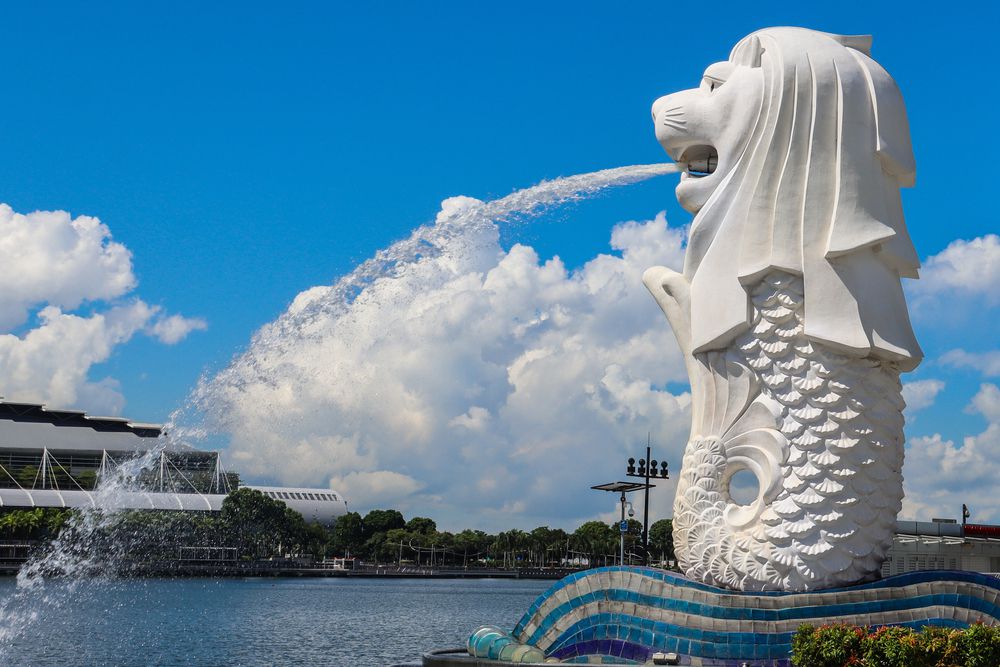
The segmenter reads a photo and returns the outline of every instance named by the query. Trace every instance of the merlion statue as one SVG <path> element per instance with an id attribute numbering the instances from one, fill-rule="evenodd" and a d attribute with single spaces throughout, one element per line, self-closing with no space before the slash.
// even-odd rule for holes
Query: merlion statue
<path id="1" fill-rule="evenodd" d="M 854 584 L 876 578 L 891 542 L 902 497 L 903 425 L 900 373 L 915 368 L 923 356 L 911 329 L 900 278 L 916 278 L 919 262 L 904 224 L 899 188 L 914 184 L 915 168 L 903 99 L 895 82 L 870 56 L 871 37 L 839 36 L 799 28 L 772 28 L 753 33 L 735 45 L 728 60 L 708 66 L 699 87 L 659 98 L 652 107 L 657 138 L 669 155 L 687 170 L 675 192 L 681 205 L 693 213 L 683 274 L 659 266 L 645 272 L 644 281 L 666 315 L 685 356 L 692 389 L 692 424 L 674 505 L 674 537 L 679 565 L 693 579 L 731 589 L 804 591 Z M 756 475 L 759 491 L 750 504 L 734 502 L 729 490 L 731 476 L 745 469 Z"/>

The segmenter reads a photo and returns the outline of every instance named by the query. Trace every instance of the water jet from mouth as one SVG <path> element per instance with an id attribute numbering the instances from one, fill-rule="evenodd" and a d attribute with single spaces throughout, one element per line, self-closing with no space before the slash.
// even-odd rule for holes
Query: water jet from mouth
<path id="1" fill-rule="evenodd" d="M 238 425 L 230 422 L 238 411 L 233 409 L 233 402 L 241 400 L 248 386 L 275 386 L 281 383 L 273 361 L 320 338 L 331 335 L 337 321 L 350 317 L 351 306 L 376 282 L 404 277 L 421 261 L 454 251 L 478 230 L 514 223 L 538 216 L 555 207 L 595 196 L 609 188 L 632 184 L 683 170 L 674 162 L 620 167 L 548 180 L 497 199 L 484 202 L 463 197 L 468 203 L 451 213 L 443 209 L 435 223 L 418 226 L 408 237 L 380 250 L 330 286 L 315 287 L 301 293 L 284 313 L 255 333 L 248 349 L 234 358 L 230 365 L 212 377 L 203 377 L 186 403 L 170 420 L 174 434 L 184 437 L 231 434 Z M 328 373 L 337 369 L 323 369 Z"/>

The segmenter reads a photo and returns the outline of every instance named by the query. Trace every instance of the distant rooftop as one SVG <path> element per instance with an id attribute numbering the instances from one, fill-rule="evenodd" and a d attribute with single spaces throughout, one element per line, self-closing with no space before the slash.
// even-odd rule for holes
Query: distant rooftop
<path id="1" fill-rule="evenodd" d="M 49 408 L 40 403 L 26 403 L 0 399 L 0 448 L 28 449 L 42 447 L 53 449 L 98 450 L 147 450 L 163 431 L 163 425 L 131 421 L 122 417 L 105 417 L 87 414 L 81 410 L 70 410 L 59 408 Z"/>
<path id="2" fill-rule="evenodd" d="M 163 425 L 131 421 L 127 418 L 89 415 L 80 410 L 48 408 L 44 404 L 9 401 L 0 398 L 0 420 L 41 423 L 50 424 L 56 426 L 86 428 L 102 432 L 130 433 L 141 438 L 157 438 L 163 431 Z"/>

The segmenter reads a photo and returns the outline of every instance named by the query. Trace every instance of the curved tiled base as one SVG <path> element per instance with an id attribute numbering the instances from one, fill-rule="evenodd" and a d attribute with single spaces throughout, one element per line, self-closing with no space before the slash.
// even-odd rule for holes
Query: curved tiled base
<path id="1" fill-rule="evenodd" d="M 909 573 L 862 585 L 805 593 L 742 593 L 708 586 L 665 571 L 650 568 L 608 567 L 584 571 L 564 578 L 536 599 L 509 637 L 513 642 L 539 648 L 549 657 L 565 662 L 639 664 L 649 661 L 655 652 L 676 653 L 682 665 L 742 665 L 745 660 L 755 665 L 789 665 L 792 634 L 802 624 L 843 623 L 866 626 L 898 625 L 918 628 L 928 625 L 962 628 L 973 622 L 1000 623 L 1000 579 L 971 572 L 931 571 Z"/>

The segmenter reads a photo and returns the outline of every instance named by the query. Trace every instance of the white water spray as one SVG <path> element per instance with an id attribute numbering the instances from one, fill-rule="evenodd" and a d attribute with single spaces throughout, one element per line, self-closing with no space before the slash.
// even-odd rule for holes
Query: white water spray
<path id="1" fill-rule="evenodd" d="M 113 527 L 122 508 L 128 506 L 126 496 L 138 490 L 140 475 L 155 465 L 166 442 L 165 437 L 159 444 L 137 458 L 124 460 L 110 471 L 92 493 L 94 507 L 73 512 L 57 537 L 34 554 L 19 570 L 15 594 L 0 602 L 0 663 L 4 663 L 15 641 L 43 617 L 46 611 L 61 607 L 98 586 L 106 583 L 116 575 L 122 555 L 116 545 L 104 538 Z"/>
<path id="2" fill-rule="evenodd" d="M 436 223 L 419 226 L 407 237 L 378 252 L 332 285 L 311 289 L 299 296 L 289 309 L 273 322 L 261 328 L 255 335 L 248 350 L 234 359 L 230 366 L 211 379 L 202 378 L 186 405 L 171 417 L 173 432 L 192 439 L 210 432 L 232 433 L 226 393 L 231 390 L 239 391 L 252 383 L 274 384 L 268 370 L 270 360 L 301 344 L 302 340 L 328 333 L 320 323 L 342 317 L 367 287 L 379 280 L 401 277 L 418 261 L 444 253 L 451 242 L 476 230 L 521 218 L 537 216 L 556 206 L 594 196 L 607 188 L 627 185 L 683 170 L 675 162 L 619 167 L 545 181 L 495 200 L 485 202 L 469 199 L 472 204 L 449 216 L 439 216 Z"/>

